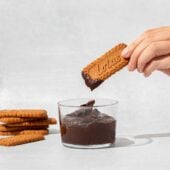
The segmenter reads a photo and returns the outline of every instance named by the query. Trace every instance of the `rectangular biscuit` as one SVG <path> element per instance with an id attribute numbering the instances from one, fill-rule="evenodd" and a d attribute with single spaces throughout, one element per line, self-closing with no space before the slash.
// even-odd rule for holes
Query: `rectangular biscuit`
<path id="1" fill-rule="evenodd" d="M 23 135 L 36 134 L 48 135 L 49 133 L 48 129 L 43 129 L 45 130 L 41 129 L 43 130 L 24 130 L 19 132 L 19 134 Z"/>
<path id="2" fill-rule="evenodd" d="M 23 117 L 28 118 L 47 118 L 47 112 L 46 110 L 36 109 L 19 109 L 17 110 L 0 110 L 0 115 L 1 119 L 3 117 L 18 117 L 25 118 Z"/>
<path id="3" fill-rule="evenodd" d="M 9 127 L 4 125 L 0 125 L 0 132 L 17 131 L 15 130 L 30 130 L 31 128 L 31 130 L 46 129 L 50 126 L 49 125 L 39 126 L 20 126 L 16 127 L 18 126 L 13 126 Z"/>
<path id="4" fill-rule="evenodd" d="M 120 70 L 121 69 L 128 64 L 128 59 L 124 59 L 121 55 L 122 50 L 126 47 L 126 44 L 122 43 L 120 44 L 119 44 L 110 50 L 100 57 L 95 60 L 84 68 L 83 68 L 82 72 L 82 76 L 84 79 L 87 86 L 92 90 L 99 86 L 105 80 L 113 74 Z"/>
<path id="5" fill-rule="evenodd" d="M 25 126 L 46 126 L 50 124 L 56 124 L 56 119 L 54 118 L 49 118 L 46 120 L 33 121 L 29 121 L 20 123 L 15 123 L 7 124 L 4 126 L 10 127 L 14 127 L 14 126 L 18 127 L 22 126 L 20 127 Z"/>
<path id="6" fill-rule="evenodd" d="M 10 137 L 0 139 L 0 145 L 5 146 L 14 146 L 22 144 L 24 144 L 37 141 L 43 140 L 45 139 L 43 135 L 41 134 L 33 134 L 29 135 L 18 135 Z"/>
<path id="7" fill-rule="evenodd" d="M 34 134 L 38 134 L 47 135 L 49 133 L 48 129 L 42 129 L 40 130 L 20 130 L 10 131 L 0 132 L 0 136 L 4 136 L 19 135 L 25 135 Z"/>
<path id="8" fill-rule="evenodd" d="M 43 118 L 28 118 L 14 117 L 1 117 L 0 120 L 0 122 L 4 124 L 7 123 L 19 123 L 27 121 L 40 120 L 45 119 Z"/>
<path id="9" fill-rule="evenodd" d="M 0 130 L 1 132 L 12 131 L 18 130 L 19 128 L 22 129 L 19 127 L 7 127 L 4 125 L 0 125 Z"/>

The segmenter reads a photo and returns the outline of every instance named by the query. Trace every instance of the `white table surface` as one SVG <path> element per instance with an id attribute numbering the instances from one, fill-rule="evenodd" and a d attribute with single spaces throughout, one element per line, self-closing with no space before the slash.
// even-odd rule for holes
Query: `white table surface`
<path id="1" fill-rule="evenodd" d="M 102 170 L 136 170 L 134 169 L 143 170 L 168 170 L 170 167 L 170 156 L 169 158 L 170 150 L 170 133 L 151 134 L 139 135 L 127 135 L 117 136 L 117 138 L 115 146 L 111 148 L 99 149 L 76 149 L 68 148 L 63 146 L 60 140 L 60 135 L 58 130 L 52 129 L 51 134 L 46 137 L 46 140 L 28 144 L 12 147 L 0 147 L 0 170 L 34 170 L 38 169 L 45 170 Z"/>

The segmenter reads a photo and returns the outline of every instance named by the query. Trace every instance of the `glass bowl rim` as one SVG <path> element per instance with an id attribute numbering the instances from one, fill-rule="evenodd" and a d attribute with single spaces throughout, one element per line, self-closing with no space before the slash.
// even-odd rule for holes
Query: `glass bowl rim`
<path id="1" fill-rule="evenodd" d="M 86 101 L 95 100 L 107 100 L 111 102 L 109 104 L 105 104 L 95 105 L 92 107 L 95 108 L 105 107 L 117 105 L 119 102 L 116 100 L 109 98 L 69 98 L 71 99 L 62 100 L 57 102 L 58 106 L 60 107 L 60 106 L 64 107 L 83 108 L 83 107 L 86 108 L 91 108 L 91 106 L 84 106 L 67 104 L 62 104 L 65 102 L 67 102 L 75 100 L 75 101 L 78 100 L 88 100 Z"/>

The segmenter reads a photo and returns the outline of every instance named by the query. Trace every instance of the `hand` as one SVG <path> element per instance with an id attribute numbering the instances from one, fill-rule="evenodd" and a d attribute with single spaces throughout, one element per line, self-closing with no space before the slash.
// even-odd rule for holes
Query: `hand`
<path id="1" fill-rule="evenodd" d="M 128 65 L 128 67 L 129 71 L 133 71 L 136 69 L 141 73 L 143 72 L 146 77 L 150 75 L 153 71 L 157 70 L 161 71 L 170 76 L 170 26 L 166 26 L 168 27 L 163 27 L 149 30 L 145 32 L 129 45 L 122 51 L 122 56 L 130 59 Z"/>

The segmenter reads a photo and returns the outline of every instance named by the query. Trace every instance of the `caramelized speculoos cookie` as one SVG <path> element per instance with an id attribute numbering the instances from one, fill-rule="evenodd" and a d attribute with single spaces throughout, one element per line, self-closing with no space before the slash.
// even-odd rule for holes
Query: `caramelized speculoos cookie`
<path id="1" fill-rule="evenodd" d="M 43 140 L 45 139 L 43 135 L 41 134 L 31 134 L 29 135 L 18 135 L 10 137 L 0 139 L 0 145 L 5 146 L 14 146 L 28 143 L 38 141 Z"/>
<path id="2" fill-rule="evenodd" d="M 45 118 L 27 118 L 13 117 L 2 117 L 1 119 L 0 117 L 0 122 L 5 123 L 19 123 L 27 121 L 41 120 Z"/>
<path id="3" fill-rule="evenodd" d="M 107 52 L 103 55 L 92 62 L 85 67 L 82 71 L 82 76 L 84 79 L 87 86 L 92 90 L 99 86 L 102 83 L 109 77 L 121 69 L 128 64 L 128 59 L 123 58 L 121 55 L 122 50 L 127 46 L 126 44 L 122 43 L 120 44 L 119 44 Z"/>
<path id="4" fill-rule="evenodd" d="M 0 132 L 6 132 L 20 130 L 33 130 L 46 129 L 50 126 L 49 125 L 39 126 L 13 126 L 9 127 L 4 125 L 0 125 Z"/>
<path id="5" fill-rule="evenodd" d="M 24 135 L 37 134 L 48 135 L 49 133 L 48 129 L 43 129 L 41 130 L 21 130 L 9 131 L 1 132 L 0 130 L 0 135 L 3 136 L 19 135 Z"/>
<path id="6" fill-rule="evenodd" d="M 36 109 L 20 109 L 16 110 L 0 110 L 0 118 L 5 117 L 16 117 L 25 118 L 23 117 L 28 118 L 47 118 L 47 112 L 46 110 Z"/>
<path id="7" fill-rule="evenodd" d="M 28 127 L 35 126 L 46 126 L 52 124 L 56 124 L 57 123 L 55 118 L 49 118 L 46 120 L 32 121 L 28 121 L 20 123 L 14 123 L 6 124 L 7 127 L 15 127 L 13 126 L 17 127 L 28 126 Z"/>

